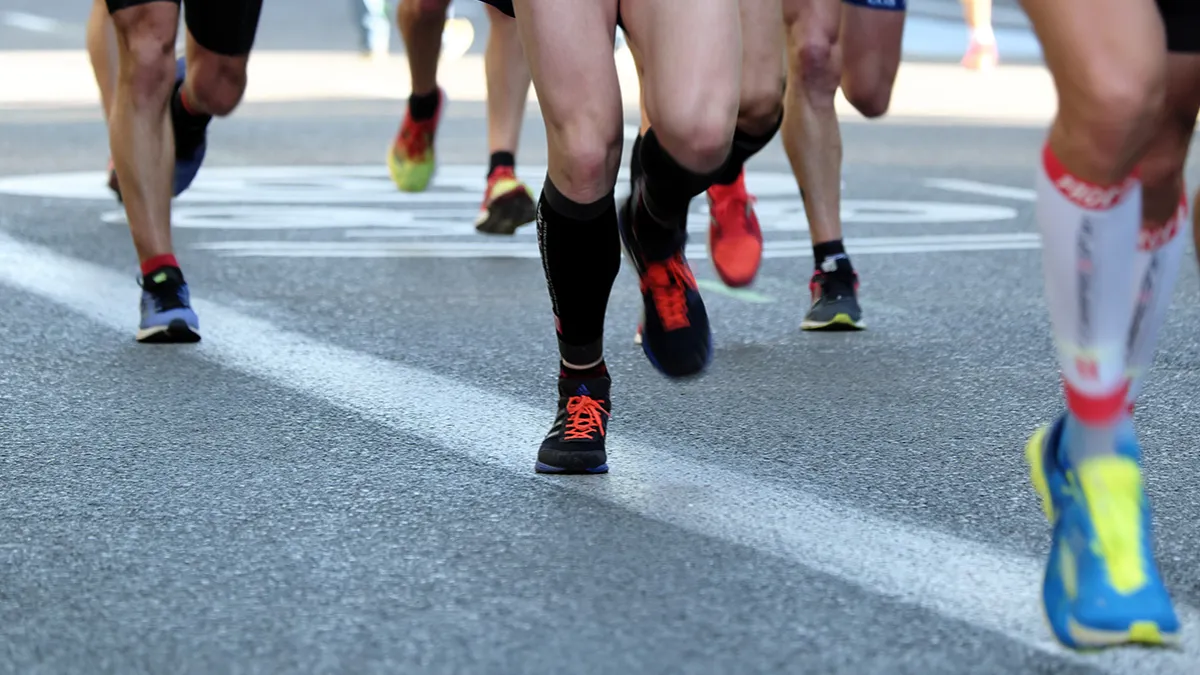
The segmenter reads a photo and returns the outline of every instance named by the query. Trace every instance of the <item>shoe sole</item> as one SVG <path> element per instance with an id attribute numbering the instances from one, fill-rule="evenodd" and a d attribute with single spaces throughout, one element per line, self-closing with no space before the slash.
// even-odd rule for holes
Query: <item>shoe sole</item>
<path id="1" fill-rule="evenodd" d="M 487 210 L 476 224 L 476 229 L 479 233 L 494 235 L 513 235 L 522 226 L 533 222 L 536 217 L 536 209 L 532 201 L 525 192 L 515 192 L 497 199 Z"/>
<path id="2" fill-rule="evenodd" d="M 181 319 L 175 319 L 165 326 L 158 326 L 138 330 L 136 339 L 139 343 L 148 344 L 176 344 L 195 343 L 201 340 L 199 332 Z"/>
<path id="3" fill-rule="evenodd" d="M 537 461 L 535 464 L 535 473 L 562 475 L 586 475 L 603 474 L 609 472 L 609 468 L 607 463 L 591 468 L 564 468 L 553 466 Z"/>
<path id="4" fill-rule="evenodd" d="M 848 332 L 865 330 L 867 326 L 866 322 L 862 319 L 855 321 L 849 314 L 839 313 L 831 319 L 826 321 L 815 321 L 807 318 L 801 321 L 801 329 L 807 331 L 844 331 Z"/>

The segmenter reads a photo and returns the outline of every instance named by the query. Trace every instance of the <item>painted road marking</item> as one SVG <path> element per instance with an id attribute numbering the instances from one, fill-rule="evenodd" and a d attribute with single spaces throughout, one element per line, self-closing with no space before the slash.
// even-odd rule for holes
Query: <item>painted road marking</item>
<path id="1" fill-rule="evenodd" d="M 190 247 L 197 250 L 211 251 L 227 257 L 362 258 L 487 258 L 538 259 L 540 254 L 533 238 L 496 240 L 476 235 L 475 241 L 315 241 L 236 240 L 195 243 Z M 1028 250 L 1040 248 L 1039 235 L 1028 233 L 1002 233 L 971 235 L 923 235 L 907 237 L 859 237 L 846 239 L 846 247 L 855 256 L 881 254 Z M 802 258 L 811 256 L 811 243 L 807 240 L 765 240 L 763 258 Z M 693 260 L 708 259 L 706 245 L 699 243 L 687 246 L 686 255 Z"/>
<path id="2" fill-rule="evenodd" d="M 0 19 L 5 25 L 27 31 L 45 34 L 50 34 L 63 31 L 64 25 L 56 20 L 48 17 L 17 11 L 0 12 Z"/>
<path id="3" fill-rule="evenodd" d="M 927 187 L 963 193 L 1028 202 L 1036 201 L 1036 190 L 965 180 L 953 179 L 928 179 L 923 182 Z"/>
<path id="4" fill-rule="evenodd" d="M 324 343 L 201 298 L 194 302 L 203 322 L 206 340 L 188 351 L 197 357 L 315 398 L 478 461 L 510 471 L 515 477 L 579 493 L 691 532 L 749 547 L 836 577 L 881 596 L 905 602 L 987 630 L 1045 652 L 1112 673 L 1193 674 L 1200 671 L 1200 647 L 1195 630 L 1184 631 L 1180 650 L 1116 650 L 1093 655 L 1070 654 L 1052 642 L 1037 603 L 1042 564 L 1030 557 L 878 515 L 810 494 L 797 487 L 741 474 L 694 458 L 697 454 L 684 446 L 673 452 L 616 435 L 610 439 L 614 473 L 580 480 L 534 477 L 532 470 L 533 451 L 550 421 L 550 408 L 538 408 L 437 374 Z M 138 319 L 134 301 L 140 290 L 129 276 L 0 235 L 0 282 L 57 303 L 131 338 Z M 1180 605 L 1181 620 L 1194 626 L 1200 619 L 1193 607 Z M 479 427 L 491 430 L 486 438 L 468 432 Z"/>
<path id="5" fill-rule="evenodd" d="M 742 288 L 732 288 L 719 281 L 708 279 L 696 279 L 698 287 L 706 291 L 712 292 L 745 302 L 753 304 L 766 304 L 774 302 L 773 298 L 754 291 Z"/>
<path id="6" fill-rule="evenodd" d="M 481 237 L 473 228 L 487 167 L 472 165 L 442 166 L 430 190 L 416 194 L 398 192 L 382 167 L 373 166 L 294 166 L 213 168 L 205 171 L 172 210 L 175 228 L 218 231 L 321 231 L 311 239 L 232 239 L 194 243 L 191 247 L 233 257 L 302 257 L 361 258 L 366 257 L 537 258 L 532 228 L 523 228 L 513 239 Z M 841 220 L 848 225 L 866 223 L 898 226 L 1005 222 L 1015 220 L 1018 211 L 1010 206 L 918 200 L 844 199 Z M 756 197 L 756 210 L 767 238 L 765 258 L 809 256 L 809 241 L 775 235 L 804 235 L 808 223 L 793 176 L 787 172 L 749 171 L 747 184 Z M 854 254 L 1013 250 L 1036 248 L 1036 237 L 1023 233 L 953 234 L 848 238 Z M 0 178 L 0 194 L 71 200 L 111 200 L 102 172 L 82 172 Z M 545 166 L 522 166 L 520 176 L 536 189 L 545 173 Z M 700 224 L 708 218 L 706 199 L 693 202 L 693 221 Z M 101 215 L 103 222 L 125 224 L 124 211 L 115 208 Z M 705 257 L 703 245 L 690 247 L 689 256 Z M 620 196 L 628 191 L 626 175 L 617 183 Z"/>

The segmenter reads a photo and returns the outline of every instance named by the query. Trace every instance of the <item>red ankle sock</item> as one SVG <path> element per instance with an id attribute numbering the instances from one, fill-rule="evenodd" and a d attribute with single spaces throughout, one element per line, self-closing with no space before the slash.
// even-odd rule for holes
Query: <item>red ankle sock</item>
<path id="1" fill-rule="evenodd" d="M 174 254 L 164 254 L 151 257 L 141 262 L 141 271 L 143 275 L 147 275 L 160 268 L 165 267 L 172 267 L 179 268 L 179 265 Z"/>

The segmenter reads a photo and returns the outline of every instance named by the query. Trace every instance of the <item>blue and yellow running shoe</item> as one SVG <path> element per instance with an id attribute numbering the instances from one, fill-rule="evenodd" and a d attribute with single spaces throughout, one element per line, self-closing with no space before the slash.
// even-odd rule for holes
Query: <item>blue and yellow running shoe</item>
<path id="1" fill-rule="evenodd" d="M 1128 644 L 1168 645 L 1177 643 L 1180 624 L 1153 557 L 1151 511 L 1141 483 L 1140 452 L 1131 422 L 1118 433 L 1117 454 L 1092 457 L 1074 467 L 1067 462 L 1065 448 L 1078 441 L 1077 421 L 1067 416 L 1036 432 L 1025 447 L 1034 485 L 1053 529 L 1052 544 L 1044 579 L 1042 600 L 1046 617 L 1057 640 L 1071 649 L 1092 649 Z"/>

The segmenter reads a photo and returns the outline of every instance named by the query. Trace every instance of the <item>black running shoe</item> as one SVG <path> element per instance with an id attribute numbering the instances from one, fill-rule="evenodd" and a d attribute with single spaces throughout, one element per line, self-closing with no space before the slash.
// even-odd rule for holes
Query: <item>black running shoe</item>
<path id="1" fill-rule="evenodd" d="M 539 473 L 571 474 L 576 473 L 595 474 L 608 472 L 605 438 L 608 419 L 611 414 L 611 402 L 609 396 L 611 381 L 608 376 L 584 379 L 560 377 L 558 383 L 559 395 L 557 416 L 550 431 L 541 444 L 535 469 Z"/>
<path id="2" fill-rule="evenodd" d="M 814 272 L 810 282 L 810 288 L 812 295 L 812 304 L 801 324 L 802 330 L 817 331 L 852 331 L 865 329 L 866 325 L 862 315 L 862 310 L 857 299 L 858 278 L 846 259 L 838 259 L 835 266 L 826 262 L 821 269 Z"/>
<path id="3" fill-rule="evenodd" d="M 638 205 L 642 198 L 639 182 L 631 196 L 618 211 L 618 226 L 626 256 L 634 266 L 638 275 L 643 302 L 642 349 L 653 366 L 667 376 L 679 378 L 698 374 L 710 364 L 712 352 L 712 336 L 705 306 L 696 281 L 684 254 L 687 237 L 684 227 L 664 237 L 645 228 L 662 228 L 658 223 L 640 221 Z M 653 234 L 655 239 L 664 239 L 650 247 L 638 235 Z"/>

